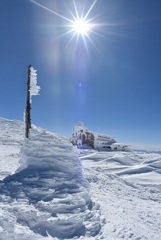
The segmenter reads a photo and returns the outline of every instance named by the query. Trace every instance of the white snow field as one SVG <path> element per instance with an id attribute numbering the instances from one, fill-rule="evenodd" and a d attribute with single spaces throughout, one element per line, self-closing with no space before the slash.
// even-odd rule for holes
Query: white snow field
<path id="1" fill-rule="evenodd" d="M 9 120 L 0 118 L 0 187 L 0 240 L 22 240 L 55 239 L 108 240 L 161 240 L 161 154 L 157 153 L 139 152 L 135 151 L 127 152 L 100 152 L 93 150 L 78 150 L 72 146 L 68 139 L 40 128 L 33 126 L 29 140 L 24 140 L 24 126 L 23 122 L 13 120 Z"/>

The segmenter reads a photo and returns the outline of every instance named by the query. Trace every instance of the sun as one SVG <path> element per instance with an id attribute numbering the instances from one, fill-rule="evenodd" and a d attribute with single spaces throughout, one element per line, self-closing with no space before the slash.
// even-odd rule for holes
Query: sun
<path id="1" fill-rule="evenodd" d="M 88 39 L 93 45 L 96 49 L 96 47 L 92 39 L 92 34 L 94 34 L 98 35 L 96 31 L 95 30 L 96 27 L 100 25 L 100 24 L 97 23 L 97 24 L 93 21 L 95 17 L 89 18 L 89 16 L 91 13 L 97 1 L 98 0 L 94 0 L 92 4 L 91 4 L 86 12 L 84 10 L 83 12 L 79 11 L 79 10 L 76 4 L 75 0 L 73 0 L 73 11 L 72 11 L 69 9 L 68 9 L 71 15 L 71 18 L 68 17 L 68 18 L 63 15 L 59 14 L 59 13 L 52 10 L 34 0 L 28 0 L 31 2 L 42 8 L 47 11 L 63 19 L 65 23 L 64 26 L 67 30 L 62 35 L 62 37 L 68 35 L 70 36 L 70 39 L 67 45 L 73 40 L 76 35 L 77 39 L 81 36 L 85 45 L 86 45 L 86 39 Z"/>
<path id="2" fill-rule="evenodd" d="M 72 25 L 72 31 L 79 35 L 82 35 L 82 37 L 87 36 L 91 30 L 91 27 L 89 23 L 83 19 L 79 19 L 79 18 L 75 20 Z"/>

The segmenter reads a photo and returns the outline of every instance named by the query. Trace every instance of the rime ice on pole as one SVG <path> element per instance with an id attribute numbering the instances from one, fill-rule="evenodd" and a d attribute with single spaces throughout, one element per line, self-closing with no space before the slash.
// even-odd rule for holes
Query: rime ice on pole
<path id="1" fill-rule="evenodd" d="M 36 74 L 37 70 L 36 70 L 32 67 L 30 67 L 30 104 L 32 101 L 32 99 L 31 99 L 33 95 L 39 95 L 40 88 L 41 87 L 37 85 L 37 72 Z"/>

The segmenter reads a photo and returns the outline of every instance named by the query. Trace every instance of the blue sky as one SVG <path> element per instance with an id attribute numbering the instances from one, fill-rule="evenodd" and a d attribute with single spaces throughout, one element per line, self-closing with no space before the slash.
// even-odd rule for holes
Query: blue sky
<path id="1" fill-rule="evenodd" d="M 62 35 L 70 30 L 67 26 L 69 22 L 28 0 L 0 0 L 0 27 L 1 31 L 0 44 L 1 79 L 0 98 L 1 104 L 0 117 L 22 120 L 26 102 L 27 67 L 30 63 L 37 70 L 38 76 L 38 83 L 41 87 L 40 96 L 33 96 L 31 117 L 32 123 L 66 136 L 70 136 L 73 131 L 74 124 L 80 120 L 84 122 L 90 130 L 104 133 L 114 136 L 119 141 L 129 143 L 136 143 L 154 145 L 161 145 L 161 112 L 160 108 L 161 98 L 161 0 L 97 0 L 87 19 L 94 18 L 93 23 L 97 24 L 89 36 L 93 44 L 86 37 L 84 42 L 82 37 L 72 39 L 73 33 Z M 70 10 L 75 14 L 72 0 L 36 0 L 49 9 L 71 19 Z M 92 4 L 93 0 L 75 0 L 79 13 L 86 13 Z"/>

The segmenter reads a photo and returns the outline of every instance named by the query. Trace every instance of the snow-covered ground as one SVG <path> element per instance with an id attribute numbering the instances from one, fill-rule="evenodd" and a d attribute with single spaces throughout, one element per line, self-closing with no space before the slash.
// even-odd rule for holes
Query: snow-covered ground
<path id="1" fill-rule="evenodd" d="M 67 139 L 58 135 L 33 126 L 29 141 L 24 139 L 24 126 L 22 122 L 3 119 L 0 118 L 0 180 L 0 240 L 20 240 L 56 239 L 107 240 L 161 240 L 161 154 L 157 153 L 137 152 L 100 152 L 93 150 L 78 150 L 71 145 Z"/>

